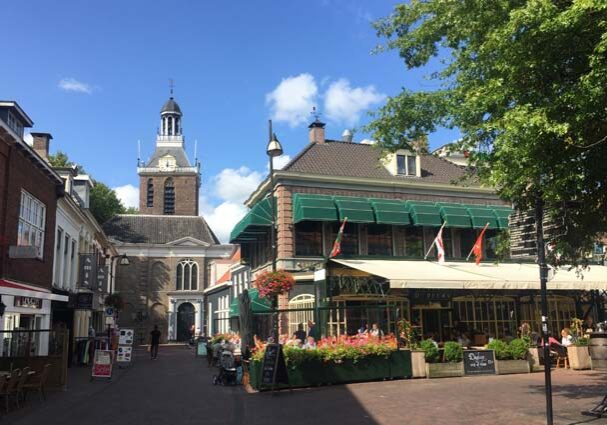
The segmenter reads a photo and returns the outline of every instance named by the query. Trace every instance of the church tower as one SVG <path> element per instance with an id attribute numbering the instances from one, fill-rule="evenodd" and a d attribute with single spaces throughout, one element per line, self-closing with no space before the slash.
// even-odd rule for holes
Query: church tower
<path id="1" fill-rule="evenodd" d="M 160 111 L 161 118 L 160 127 L 157 134 L 155 151 L 151 159 L 146 163 L 138 163 L 138 174 L 140 178 L 140 197 L 139 210 L 140 214 L 163 215 L 179 215 L 194 216 L 198 215 L 198 209 L 200 178 L 200 166 L 196 159 L 196 164 L 191 165 L 187 157 L 184 146 L 185 141 L 182 132 L 182 113 L 179 106 L 171 95 Z"/>

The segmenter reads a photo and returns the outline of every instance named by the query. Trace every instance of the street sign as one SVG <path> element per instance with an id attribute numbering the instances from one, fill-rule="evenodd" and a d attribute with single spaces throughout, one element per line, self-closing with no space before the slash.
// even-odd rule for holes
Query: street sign
<path id="1" fill-rule="evenodd" d="M 107 316 L 105 319 L 105 324 L 108 325 L 114 325 L 114 317 L 112 316 Z"/>
<path id="2" fill-rule="evenodd" d="M 107 307 L 105 311 L 107 316 L 113 316 L 114 310 L 112 307 Z"/>
<path id="3" fill-rule="evenodd" d="M 111 378 L 112 372 L 112 350 L 95 350 L 94 360 L 93 365 L 92 373 L 92 377 L 96 377 Z"/>

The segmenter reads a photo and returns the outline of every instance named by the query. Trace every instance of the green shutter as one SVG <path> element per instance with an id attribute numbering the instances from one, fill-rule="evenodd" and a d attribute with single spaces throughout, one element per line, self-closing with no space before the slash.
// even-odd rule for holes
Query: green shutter
<path id="1" fill-rule="evenodd" d="M 489 223 L 488 229 L 497 229 L 500 227 L 499 225 L 497 216 L 494 214 L 493 209 L 485 207 L 468 205 L 467 209 L 469 214 L 471 218 L 473 228 L 484 228 L 487 223 Z"/>
<path id="2" fill-rule="evenodd" d="M 406 225 L 411 223 L 410 215 L 404 201 L 399 200 L 379 199 L 370 199 L 371 206 L 375 214 L 375 219 L 376 223 L 381 224 Z"/>
<path id="3" fill-rule="evenodd" d="M 337 206 L 340 221 L 347 217 L 349 222 L 358 223 L 374 223 L 375 221 L 374 213 L 370 203 L 366 198 L 344 197 L 335 197 L 335 203 Z"/>
<path id="4" fill-rule="evenodd" d="M 338 216 L 336 206 L 332 196 L 296 193 L 293 197 L 293 221 L 296 223 L 307 220 L 312 221 L 338 221 Z"/>
<path id="5" fill-rule="evenodd" d="M 471 228 L 472 226 L 471 218 L 465 205 L 450 203 L 436 203 L 439 207 L 440 212 L 442 219 L 445 223 L 445 227 L 452 228 Z"/>
<path id="6" fill-rule="evenodd" d="M 492 208 L 494 213 L 497 218 L 499 227 L 501 229 L 506 229 L 508 228 L 509 220 L 509 216 L 513 213 L 513 209 L 509 208 L 505 208 L 500 206 L 497 207 L 493 206 L 495 207 L 490 207 Z"/>
<path id="7" fill-rule="evenodd" d="M 258 289 L 253 288 L 248 290 L 250 301 L 251 309 L 253 313 L 267 313 L 272 311 L 272 307 L 271 300 L 267 298 L 263 298 L 259 296 Z M 232 300 L 230 307 L 230 317 L 238 317 L 240 313 L 238 299 L 237 297 Z"/>
<path id="8" fill-rule="evenodd" d="M 231 303 L 230 305 L 229 312 L 229 316 L 231 317 L 235 317 L 239 316 L 240 312 L 239 309 L 238 298 L 234 298 Z"/>
<path id="9" fill-rule="evenodd" d="M 409 211 L 413 224 L 417 226 L 442 226 L 442 221 L 439 207 L 435 203 L 419 201 L 406 201 L 406 205 Z"/>
<path id="10" fill-rule="evenodd" d="M 266 198 L 253 206 L 241 221 L 236 224 L 230 235 L 230 243 L 251 240 L 255 240 L 255 235 L 262 234 L 266 232 L 265 228 L 270 227 L 272 223 L 271 204 L 270 199 Z"/>

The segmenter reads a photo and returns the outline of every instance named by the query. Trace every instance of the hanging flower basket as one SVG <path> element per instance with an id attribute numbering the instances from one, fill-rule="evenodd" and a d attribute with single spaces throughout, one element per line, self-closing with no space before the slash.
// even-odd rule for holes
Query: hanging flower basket
<path id="1" fill-rule="evenodd" d="M 295 284 L 295 280 L 292 274 L 283 270 L 273 272 L 269 271 L 263 272 L 256 277 L 255 285 L 258 290 L 261 297 L 274 297 L 288 292 Z"/>

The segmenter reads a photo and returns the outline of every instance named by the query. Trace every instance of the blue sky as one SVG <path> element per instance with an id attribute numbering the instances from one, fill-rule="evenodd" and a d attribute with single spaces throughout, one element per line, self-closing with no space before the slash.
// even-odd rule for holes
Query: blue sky
<path id="1" fill-rule="evenodd" d="M 192 160 L 195 140 L 202 165 L 202 211 L 222 239 L 245 210 L 241 201 L 258 183 L 266 172 L 267 118 L 274 118 L 274 129 L 290 157 L 306 146 L 310 108 L 316 104 L 327 124 L 327 138 L 338 138 L 346 127 L 358 127 L 368 121 L 367 111 L 381 106 L 387 96 L 397 94 L 401 88 L 428 89 L 431 85 L 420 71 L 407 72 L 395 52 L 372 55 L 371 50 L 380 43 L 370 22 L 390 13 L 397 2 L 350 0 L 268 1 L 235 1 L 225 2 L 128 0 L 96 2 L 70 1 L 53 2 L 24 0 L 3 5 L 3 28 L 8 37 L 2 48 L 4 65 L 0 70 L 0 98 L 17 100 L 35 123 L 34 130 L 53 133 L 51 151 L 62 150 L 88 170 L 94 177 L 117 189 L 126 203 L 132 203 L 138 183 L 136 172 L 137 140 L 141 140 L 143 160 L 148 158 L 153 150 L 160 109 L 168 97 L 168 78 L 175 80 L 175 97 L 184 112 L 183 125 L 187 150 Z M 455 139 L 454 132 L 442 131 L 430 138 L 432 147 Z M 359 132 L 357 140 L 367 137 Z"/>

